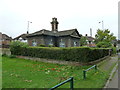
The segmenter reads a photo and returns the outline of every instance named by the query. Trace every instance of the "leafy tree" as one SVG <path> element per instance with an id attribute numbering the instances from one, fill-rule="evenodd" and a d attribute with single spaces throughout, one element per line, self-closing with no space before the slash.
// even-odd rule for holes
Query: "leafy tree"
<path id="1" fill-rule="evenodd" d="M 81 46 L 86 45 L 87 45 L 87 40 L 86 42 L 87 38 L 83 36 L 82 36 L 80 40 L 80 44 Z"/>
<path id="2" fill-rule="evenodd" d="M 111 31 L 107 29 L 106 30 L 102 30 L 98 29 L 97 32 L 97 34 L 95 36 L 95 40 L 96 44 L 99 42 L 106 42 L 111 43 L 113 39 L 114 41 L 116 38 L 117 37 L 113 36 L 114 34 L 109 32 Z"/>

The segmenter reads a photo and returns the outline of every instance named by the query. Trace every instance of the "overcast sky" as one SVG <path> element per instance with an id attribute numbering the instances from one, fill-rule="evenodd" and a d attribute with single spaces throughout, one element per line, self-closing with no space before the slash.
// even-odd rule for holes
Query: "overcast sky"
<path id="1" fill-rule="evenodd" d="M 118 37 L 118 1 L 120 1 L 120 0 L 1 0 L 0 5 L 0 31 L 14 38 L 15 37 L 19 35 L 27 32 L 27 25 L 28 21 L 31 21 L 33 23 L 30 23 L 29 32 L 32 33 L 39 30 L 44 29 L 51 30 L 51 27 L 50 22 L 51 22 L 53 17 L 56 17 L 58 20 L 59 24 L 58 29 L 59 31 L 72 29 L 77 28 L 80 34 L 84 35 L 86 34 L 90 35 L 90 28 L 92 28 L 93 38 L 98 28 L 102 29 L 102 23 L 97 23 L 103 21 L 104 23 L 104 29 L 109 29 L 114 35 Z"/>

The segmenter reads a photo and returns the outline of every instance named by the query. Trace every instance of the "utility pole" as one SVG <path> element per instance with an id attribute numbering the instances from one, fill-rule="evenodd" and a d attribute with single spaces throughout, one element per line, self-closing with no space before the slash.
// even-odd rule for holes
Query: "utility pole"
<path id="1" fill-rule="evenodd" d="M 104 30 L 104 22 L 103 21 L 98 23 L 102 23 L 102 30 Z"/>

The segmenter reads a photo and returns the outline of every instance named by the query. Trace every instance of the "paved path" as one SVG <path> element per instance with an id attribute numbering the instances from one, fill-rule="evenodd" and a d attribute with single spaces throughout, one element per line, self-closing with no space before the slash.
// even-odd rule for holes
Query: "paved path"
<path id="1" fill-rule="evenodd" d="M 112 79 L 109 83 L 107 88 L 118 88 L 118 69 L 115 73 L 115 74 Z"/>
<path id="2" fill-rule="evenodd" d="M 118 69 L 120 69 L 120 67 L 118 67 L 118 65 L 117 63 L 116 65 L 112 71 L 112 72 L 108 81 L 106 84 L 105 88 L 113 88 L 113 90 L 119 90 L 120 90 L 120 85 L 118 87 L 118 81 L 119 77 L 118 79 L 119 76 L 118 75 L 120 75 L 120 74 L 118 74 L 118 70 L 119 71 Z M 118 58 L 120 58 L 120 52 L 118 55 Z M 115 60 L 114 56 L 113 58 L 112 56 L 112 60 Z M 118 64 L 120 62 L 120 60 L 118 60 Z M 118 88 L 119 88 L 119 89 L 118 89 Z"/>

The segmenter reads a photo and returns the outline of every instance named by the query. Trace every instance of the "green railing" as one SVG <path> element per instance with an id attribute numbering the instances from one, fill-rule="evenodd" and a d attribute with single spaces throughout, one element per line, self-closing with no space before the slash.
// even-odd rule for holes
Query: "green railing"
<path id="1" fill-rule="evenodd" d="M 83 78 L 86 79 L 86 72 L 93 68 L 95 68 L 96 71 L 97 69 L 97 65 L 93 65 L 93 66 L 83 71 Z"/>
<path id="2" fill-rule="evenodd" d="M 55 89 L 68 82 L 70 82 L 70 89 L 73 90 L 74 86 L 73 85 L 73 77 L 70 77 L 70 78 L 66 80 L 61 83 L 60 83 L 57 85 L 49 89 L 50 90 L 54 90 Z"/>

